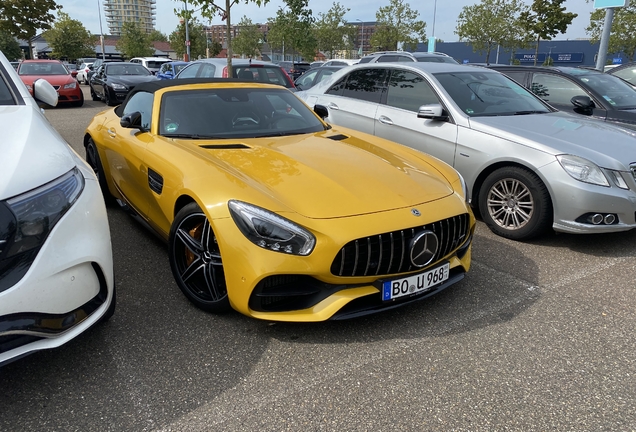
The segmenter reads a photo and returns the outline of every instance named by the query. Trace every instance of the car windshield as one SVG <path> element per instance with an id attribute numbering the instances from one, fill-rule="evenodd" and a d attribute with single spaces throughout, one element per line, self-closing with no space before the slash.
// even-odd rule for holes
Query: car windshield
<path id="1" fill-rule="evenodd" d="M 494 72 L 471 71 L 467 72 L 439 73 L 433 75 L 440 83 L 463 112 L 472 117 L 481 116 L 495 116 L 516 115 L 540 113 L 547 113 L 551 111 L 536 97 L 532 93 L 500 73 Z"/>
<path id="2" fill-rule="evenodd" d="M 450 63 L 456 64 L 459 62 L 455 61 L 452 57 L 440 56 L 419 56 L 415 57 L 418 63 L 419 62 L 429 62 Z"/>
<path id="3" fill-rule="evenodd" d="M 147 61 L 147 67 L 153 69 L 158 69 L 160 68 L 162 64 L 169 62 L 170 61 L 164 61 L 158 60 L 160 61 Z"/>
<path id="4" fill-rule="evenodd" d="M 173 65 L 173 70 L 174 70 L 173 74 L 175 75 L 181 71 L 181 70 L 187 66 L 187 64 L 181 64 L 177 65 Z"/>
<path id="5" fill-rule="evenodd" d="M 280 136 L 312 133 L 325 130 L 325 126 L 307 106 L 287 90 L 244 88 L 214 88 L 183 91 L 177 89 L 165 93 L 161 102 L 159 134 L 167 137 L 197 139 L 253 138 L 269 136 Z"/>
<path id="6" fill-rule="evenodd" d="M 144 67 L 139 65 L 133 64 L 108 64 L 105 70 L 106 74 L 111 75 L 143 75 L 147 76 L 152 74 Z"/>
<path id="7" fill-rule="evenodd" d="M 264 83 L 280 85 L 286 87 L 294 87 L 286 77 L 285 74 L 281 68 L 277 66 L 269 66 L 251 65 L 249 66 L 237 66 L 233 67 L 233 77 L 243 80 L 260 82 Z"/>
<path id="8" fill-rule="evenodd" d="M 610 74 L 599 73 L 576 77 L 581 81 L 598 93 L 611 105 L 617 109 L 636 109 L 636 90 L 624 81 Z"/>
<path id="9" fill-rule="evenodd" d="M 69 71 L 63 65 L 59 63 L 50 62 L 30 63 L 32 62 L 26 63 L 26 62 L 21 64 L 19 68 L 19 75 L 68 75 Z"/>

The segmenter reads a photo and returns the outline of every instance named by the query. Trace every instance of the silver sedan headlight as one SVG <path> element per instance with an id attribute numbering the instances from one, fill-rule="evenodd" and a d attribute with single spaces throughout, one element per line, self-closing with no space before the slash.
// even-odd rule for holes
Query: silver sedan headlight
<path id="1" fill-rule="evenodd" d="M 240 201 L 230 200 L 228 204 L 231 215 L 239 229 L 250 241 L 262 248 L 278 252 L 304 256 L 308 255 L 312 252 L 316 242 L 315 237 L 310 232 L 296 224 L 276 214 L 259 207 Z"/>
<path id="2" fill-rule="evenodd" d="M 600 168 L 594 163 L 586 159 L 572 155 L 558 155 L 556 157 L 562 167 L 570 176 L 579 181 L 592 184 L 608 187 L 610 187 L 610 183 Z"/>

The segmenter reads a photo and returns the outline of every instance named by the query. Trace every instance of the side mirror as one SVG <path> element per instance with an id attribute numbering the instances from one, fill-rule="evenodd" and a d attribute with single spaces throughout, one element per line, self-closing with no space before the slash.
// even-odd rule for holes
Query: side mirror
<path id="1" fill-rule="evenodd" d="M 317 104 L 314 107 L 314 111 L 320 118 L 324 120 L 325 118 L 329 116 L 329 114 L 328 110 L 325 106 Z"/>
<path id="2" fill-rule="evenodd" d="M 417 115 L 418 118 L 436 120 L 447 120 L 449 115 L 445 115 L 443 108 L 440 104 L 431 104 L 429 105 L 423 105 L 419 107 Z"/>
<path id="3" fill-rule="evenodd" d="M 38 79 L 33 82 L 32 86 L 33 92 L 33 97 L 40 103 L 46 104 L 52 106 L 56 106 L 58 102 L 58 96 L 57 92 L 53 86 L 49 82 L 44 79 Z"/>
<path id="4" fill-rule="evenodd" d="M 124 128 L 127 128 L 145 130 L 142 126 L 142 116 L 140 112 L 134 112 L 123 116 L 120 121 L 120 125 Z"/>
<path id="5" fill-rule="evenodd" d="M 595 106 L 594 102 L 587 96 L 579 95 L 580 96 L 575 96 L 571 98 L 571 102 L 574 106 L 576 108 L 586 111 L 592 110 Z"/>
<path id="6" fill-rule="evenodd" d="M 71 70 L 71 75 L 74 79 L 77 75 L 77 71 L 75 70 L 74 70 L 72 72 Z"/>
<path id="7" fill-rule="evenodd" d="M 94 70 L 94 66 L 92 65 L 90 65 L 88 66 L 89 70 L 93 71 Z"/>

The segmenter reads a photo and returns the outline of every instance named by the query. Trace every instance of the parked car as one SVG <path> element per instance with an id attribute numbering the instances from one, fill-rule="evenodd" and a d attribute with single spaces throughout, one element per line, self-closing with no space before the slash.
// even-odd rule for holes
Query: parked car
<path id="1" fill-rule="evenodd" d="M 394 62 L 434 62 L 458 64 L 458 62 L 447 54 L 436 52 L 412 52 L 414 53 L 403 51 L 383 51 L 369 54 L 359 60 L 359 63 Z"/>
<path id="2" fill-rule="evenodd" d="M 636 87 L 636 62 L 630 62 L 625 64 L 619 65 L 606 71 L 606 73 L 620 78 L 629 83 L 632 87 Z"/>
<path id="3" fill-rule="evenodd" d="M 97 71 L 102 64 L 107 63 L 117 62 L 121 62 L 124 60 L 118 59 L 101 59 L 101 58 L 95 60 L 92 65 L 89 66 L 90 71 L 86 73 L 86 84 L 90 83 L 90 81 L 95 72 Z"/>
<path id="4" fill-rule="evenodd" d="M 557 109 L 567 111 L 636 129 L 636 90 L 628 84 L 615 76 L 595 70 L 569 67 L 517 66 L 507 66 L 493 65 L 491 68 L 505 74 L 532 91 L 538 96 Z"/>
<path id="5" fill-rule="evenodd" d="M 467 203 L 463 179 L 448 164 L 403 146 L 346 129 L 328 127 L 291 92 L 277 85 L 198 79 L 159 80 L 138 85 L 120 107 L 99 113 L 88 126 L 84 141 L 92 166 L 103 180 L 103 193 L 115 197 L 143 218 L 168 244 L 169 259 L 176 283 L 189 300 L 204 311 L 219 312 L 232 308 L 251 317 L 279 321 L 320 321 L 372 313 L 426 297 L 460 280 L 468 269 L 475 221 Z"/>
<path id="6" fill-rule="evenodd" d="M 136 57 L 129 60 L 129 62 L 134 63 L 140 64 L 147 68 L 152 74 L 156 74 L 160 69 L 162 64 L 172 62 L 172 60 L 168 58 L 162 57 Z"/>
<path id="7" fill-rule="evenodd" d="M 33 82 L 39 79 L 44 79 L 50 83 L 55 89 L 58 95 L 58 104 L 65 104 L 80 107 L 84 104 L 83 94 L 78 82 L 69 70 L 58 60 L 25 60 L 20 63 L 17 71 L 22 81 L 32 94 L 33 88 Z"/>
<path id="8" fill-rule="evenodd" d="M 290 76 L 292 80 L 296 80 L 298 77 L 311 68 L 310 63 L 304 62 L 281 61 L 277 64 L 286 71 L 286 73 Z"/>
<path id="9" fill-rule="evenodd" d="M 6 126 L 0 146 L 3 168 L 0 172 L 0 366 L 36 351 L 58 347 L 74 338 L 96 323 L 109 319 L 115 311 L 115 291 L 111 245 L 106 210 L 94 171 L 67 144 L 48 122 L 37 103 L 55 106 L 58 100 L 57 92 L 45 79 L 38 78 L 31 82 L 31 96 L 4 55 L 0 53 L 0 122 Z"/>
<path id="10" fill-rule="evenodd" d="M 95 62 L 98 59 L 96 58 L 78 58 L 77 60 L 76 58 L 75 64 L 76 64 L 79 69 L 81 65 L 82 64 L 91 63 L 91 64 Z"/>
<path id="11" fill-rule="evenodd" d="M 91 70 L 91 67 L 93 63 L 82 63 L 78 68 L 76 77 L 77 81 L 81 84 L 87 84 L 89 83 L 88 78 L 88 74 Z"/>
<path id="12" fill-rule="evenodd" d="M 619 232 L 636 228 L 636 136 L 633 131 L 581 116 L 558 111 L 504 75 L 490 69 L 447 63 L 381 63 L 356 65 L 337 72 L 329 79 L 298 95 L 331 123 L 390 139 L 432 155 L 454 166 L 466 179 L 472 204 L 492 231 L 501 236 L 517 240 L 525 240 L 539 235 L 550 228 L 560 232 L 579 233 Z"/>
<path id="13" fill-rule="evenodd" d="M 359 59 L 333 59 L 327 61 L 323 63 L 321 67 L 334 66 L 347 66 L 351 65 L 356 64 L 361 60 Z"/>
<path id="14" fill-rule="evenodd" d="M 10 61 L 11 66 L 16 70 L 17 70 L 20 63 L 21 62 L 15 61 L 11 62 Z"/>
<path id="15" fill-rule="evenodd" d="M 293 91 L 295 88 L 293 81 L 289 76 L 279 65 L 269 62 L 245 59 L 232 59 L 232 77 L 244 80 L 275 84 L 283 86 Z M 228 78 L 227 63 L 227 59 L 217 58 L 211 58 L 194 61 L 180 71 L 175 78 L 179 79 L 192 78 Z"/>
<path id="16" fill-rule="evenodd" d="M 190 63 L 182 61 L 175 61 L 173 62 L 167 62 L 162 64 L 160 68 L 159 72 L 156 73 L 157 78 L 162 79 L 173 79 L 178 73 L 182 69 Z"/>
<path id="17" fill-rule="evenodd" d="M 298 90 L 307 90 L 315 85 L 331 76 L 335 72 L 341 69 L 344 66 L 325 66 L 321 67 L 315 68 L 309 70 L 299 77 L 294 83 Z"/>
<path id="18" fill-rule="evenodd" d="M 102 64 L 90 80 L 90 92 L 93 101 L 104 101 L 107 105 L 111 106 L 120 104 L 126 97 L 129 92 L 137 85 L 143 82 L 154 81 L 158 79 L 153 75 L 143 66 L 139 64 L 126 62 L 115 62 Z"/>
<path id="19" fill-rule="evenodd" d="M 315 61 L 310 63 L 310 68 L 315 68 L 320 67 L 324 65 L 325 61 Z"/>

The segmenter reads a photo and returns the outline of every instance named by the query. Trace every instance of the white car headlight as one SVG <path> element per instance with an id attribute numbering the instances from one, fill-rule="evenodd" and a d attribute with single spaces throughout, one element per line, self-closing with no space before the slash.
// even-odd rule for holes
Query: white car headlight
<path id="1" fill-rule="evenodd" d="M 610 186 L 609 181 L 598 166 L 589 160 L 573 155 L 559 155 L 555 156 L 563 168 L 570 176 L 579 181 L 592 184 L 608 187 Z"/>
<path id="2" fill-rule="evenodd" d="M 230 200 L 228 206 L 233 219 L 242 233 L 252 242 L 262 248 L 278 252 L 304 256 L 309 255 L 313 250 L 316 240 L 312 233 L 283 217 L 259 207 L 236 200 Z"/>
<path id="3" fill-rule="evenodd" d="M 77 83 L 75 82 L 71 82 L 73 83 L 69 83 L 65 85 L 64 84 L 64 89 L 72 89 L 76 88 Z"/>
<path id="4" fill-rule="evenodd" d="M 127 87 L 125 85 L 117 83 L 112 83 L 111 86 L 114 90 L 127 90 Z"/>

